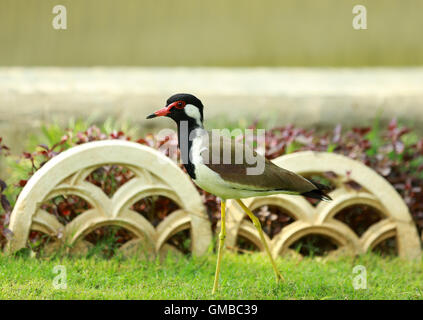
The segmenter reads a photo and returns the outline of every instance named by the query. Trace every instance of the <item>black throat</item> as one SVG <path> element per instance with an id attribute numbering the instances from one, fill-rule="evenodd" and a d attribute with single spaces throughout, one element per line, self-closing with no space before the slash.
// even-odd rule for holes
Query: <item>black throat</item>
<path id="1" fill-rule="evenodd" d="M 194 137 L 195 137 L 195 130 L 204 130 L 203 125 L 196 122 L 195 119 L 189 118 L 188 119 L 177 121 L 178 139 L 178 145 L 180 152 L 181 160 L 185 168 L 192 179 L 196 179 L 195 170 L 195 166 L 191 160 L 191 149 Z"/>

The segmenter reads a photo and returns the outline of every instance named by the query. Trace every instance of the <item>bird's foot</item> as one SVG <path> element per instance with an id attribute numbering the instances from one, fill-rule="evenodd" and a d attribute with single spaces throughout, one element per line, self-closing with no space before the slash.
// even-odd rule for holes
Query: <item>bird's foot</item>
<path id="1" fill-rule="evenodd" d="M 281 283 L 285 282 L 285 280 L 283 276 L 279 273 L 276 275 L 276 281 L 278 284 Z"/>

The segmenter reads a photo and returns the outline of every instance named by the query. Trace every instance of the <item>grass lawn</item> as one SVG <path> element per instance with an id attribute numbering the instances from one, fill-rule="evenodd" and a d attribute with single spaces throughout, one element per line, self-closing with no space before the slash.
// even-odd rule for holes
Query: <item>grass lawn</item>
<path id="1" fill-rule="evenodd" d="M 163 262 L 145 262 L 134 259 L 113 258 L 109 260 L 94 258 L 57 258 L 49 260 L 0 256 L 0 299 L 214 299 L 395 299 L 423 299 L 423 261 L 408 262 L 397 258 L 382 258 L 373 254 L 369 254 L 358 258 L 343 258 L 337 261 L 329 261 L 307 258 L 301 260 L 280 258 L 277 263 L 285 278 L 285 282 L 278 285 L 274 280 L 271 267 L 264 255 L 258 253 L 241 255 L 225 252 L 222 267 L 220 292 L 214 296 L 211 295 L 215 266 L 215 255 L 198 258 L 182 258 L 176 259 L 170 256 Z M 353 286 L 353 278 L 358 275 L 352 272 L 355 265 L 364 265 L 367 270 L 367 289 L 355 290 Z M 53 272 L 53 268 L 58 265 L 66 266 L 67 289 L 54 289 L 52 280 L 58 275 Z"/>

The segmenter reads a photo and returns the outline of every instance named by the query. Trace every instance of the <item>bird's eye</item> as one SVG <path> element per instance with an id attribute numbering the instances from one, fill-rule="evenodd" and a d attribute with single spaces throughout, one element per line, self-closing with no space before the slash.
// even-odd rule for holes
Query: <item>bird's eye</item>
<path id="1" fill-rule="evenodd" d="M 179 101 L 178 103 L 177 101 L 176 108 L 179 109 L 183 109 L 185 106 L 185 102 L 181 101 Z"/>

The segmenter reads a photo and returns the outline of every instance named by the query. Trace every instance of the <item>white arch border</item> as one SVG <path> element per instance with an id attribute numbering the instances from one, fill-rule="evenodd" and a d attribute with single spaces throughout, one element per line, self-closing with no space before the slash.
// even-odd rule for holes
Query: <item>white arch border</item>
<path id="1" fill-rule="evenodd" d="M 132 168 L 140 167 L 161 178 L 178 198 L 183 210 L 188 213 L 191 225 L 192 249 L 193 254 L 198 255 L 205 253 L 212 239 L 211 225 L 208 218 L 200 196 L 190 179 L 173 161 L 154 149 L 134 142 L 119 140 L 106 140 L 86 143 L 66 150 L 49 161 L 30 178 L 20 194 L 11 215 L 9 229 L 13 232 L 13 236 L 6 246 L 6 252 L 14 252 L 25 247 L 34 217 L 40 205 L 53 190 L 65 179 L 88 168 L 110 164 L 116 164 Z M 111 222 L 115 217 L 110 217 Z"/>
<path id="2" fill-rule="evenodd" d="M 363 253 L 382 239 L 382 235 L 395 234 L 397 239 L 398 253 L 400 257 L 411 259 L 420 257 L 421 253 L 420 241 L 416 227 L 406 204 L 390 183 L 376 172 L 360 162 L 338 154 L 307 151 L 282 156 L 272 161 L 277 165 L 302 175 L 315 174 L 320 174 L 331 171 L 337 175 L 340 183 L 350 179 L 362 185 L 365 191 L 348 191 L 341 187 L 335 190 L 331 195 L 335 200 L 331 202 L 321 202 L 315 209 L 301 197 L 281 195 L 246 199 L 246 204 L 253 209 L 266 204 L 277 205 L 289 211 L 297 218 L 295 222 L 286 227 L 271 241 L 272 251 L 275 256 L 286 251 L 288 244 L 302 235 L 314 232 L 321 233 L 326 233 L 343 245 L 348 244 L 348 251 L 354 254 Z M 333 215 L 348 204 L 359 204 L 361 203 L 370 204 L 380 211 L 386 216 L 384 220 L 370 228 L 360 239 L 345 225 L 333 219 Z M 245 232 L 239 230 L 246 227 L 243 219 L 245 215 L 235 202 L 231 201 L 228 204 L 228 215 L 233 217 L 228 219 L 228 242 L 231 246 L 235 246 L 237 234 L 245 234 Z M 257 242 L 258 234 L 251 233 L 253 243 Z M 384 231 L 389 226 L 388 234 Z"/>

